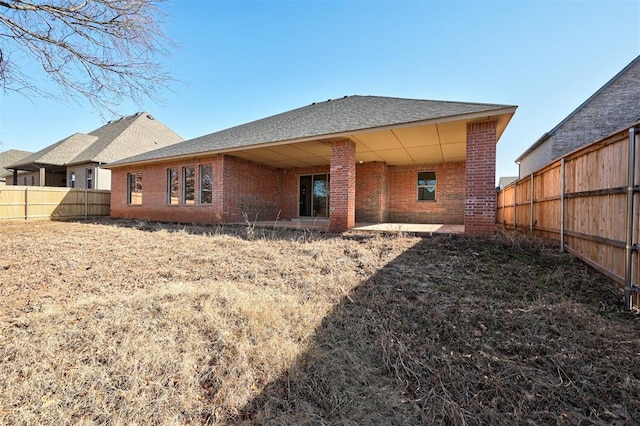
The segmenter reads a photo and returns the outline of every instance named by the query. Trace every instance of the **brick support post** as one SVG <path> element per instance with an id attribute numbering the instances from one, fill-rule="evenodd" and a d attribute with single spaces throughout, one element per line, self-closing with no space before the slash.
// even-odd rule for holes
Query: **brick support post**
<path id="1" fill-rule="evenodd" d="M 332 142 L 331 148 L 330 169 L 330 223 L 329 227 L 332 232 L 343 232 L 355 226 L 355 192 L 356 174 L 355 143 L 349 140 L 340 140 Z"/>
<path id="2" fill-rule="evenodd" d="M 466 191 L 464 220 L 465 234 L 490 235 L 495 233 L 496 194 L 495 190 L 496 134 L 497 121 L 486 121 L 467 124 L 466 169 Z"/>

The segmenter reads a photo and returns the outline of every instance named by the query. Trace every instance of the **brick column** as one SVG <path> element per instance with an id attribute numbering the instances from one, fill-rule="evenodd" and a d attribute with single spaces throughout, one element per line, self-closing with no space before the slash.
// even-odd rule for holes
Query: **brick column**
<path id="1" fill-rule="evenodd" d="M 343 232 L 355 226 L 355 188 L 356 174 L 355 143 L 349 140 L 340 140 L 332 142 L 331 146 L 330 171 L 330 200 L 329 209 L 330 223 L 329 227 L 331 231 L 338 232 Z"/>
<path id="2" fill-rule="evenodd" d="M 497 121 L 486 121 L 467 124 L 466 171 L 466 191 L 464 220 L 465 234 L 490 235 L 495 233 L 496 194 L 495 190 L 496 136 Z"/>

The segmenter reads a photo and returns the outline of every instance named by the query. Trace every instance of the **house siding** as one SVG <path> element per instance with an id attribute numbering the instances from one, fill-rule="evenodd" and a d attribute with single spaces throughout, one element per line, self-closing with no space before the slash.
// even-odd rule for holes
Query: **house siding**
<path id="1" fill-rule="evenodd" d="M 540 169 L 554 160 L 552 149 L 552 139 L 547 139 L 533 151 L 525 157 L 520 160 L 519 167 L 519 177 L 522 178 Z"/>

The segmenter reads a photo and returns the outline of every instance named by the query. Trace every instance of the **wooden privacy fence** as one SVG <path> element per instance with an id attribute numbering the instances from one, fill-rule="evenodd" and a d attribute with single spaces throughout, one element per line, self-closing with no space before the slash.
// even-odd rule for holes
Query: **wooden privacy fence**
<path id="1" fill-rule="evenodd" d="M 631 127 L 565 156 L 540 170 L 509 185 L 497 193 L 497 222 L 507 228 L 527 229 L 531 234 L 559 240 L 561 250 L 570 252 L 607 276 L 624 289 L 625 306 L 628 310 L 639 306 L 640 279 L 638 263 L 640 248 L 640 237 L 638 223 L 640 204 L 640 160 L 637 145 L 640 128 Z"/>
<path id="2" fill-rule="evenodd" d="M 19 219 L 56 218 L 75 218 L 99 216 L 108 216 L 110 212 L 110 191 L 102 190 L 91 190 L 51 187 L 15 186 L 0 186 L 0 220 Z"/>

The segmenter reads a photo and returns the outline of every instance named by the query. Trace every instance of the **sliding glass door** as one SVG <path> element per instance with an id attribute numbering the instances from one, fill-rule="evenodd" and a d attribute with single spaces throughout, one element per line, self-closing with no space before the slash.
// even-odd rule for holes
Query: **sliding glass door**
<path id="1" fill-rule="evenodd" d="M 304 217 L 329 217 L 329 174 L 317 174 L 315 175 L 304 175 L 300 176 L 299 185 L 299 216 Z"/>

